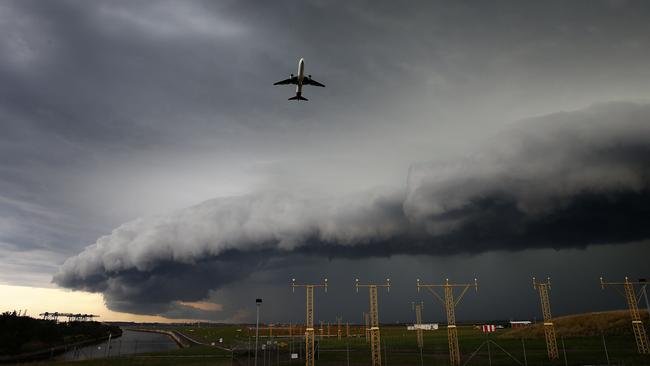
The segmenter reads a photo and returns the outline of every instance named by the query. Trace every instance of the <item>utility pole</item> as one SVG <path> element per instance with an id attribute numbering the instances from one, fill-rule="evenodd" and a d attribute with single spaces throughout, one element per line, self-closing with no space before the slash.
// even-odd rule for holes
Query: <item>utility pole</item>
<path id="1" fill-rule="evenodd" d="M 262 303 L 262 299 L 258 298 L 257 300 L 256 298 L 256 309 L 257 307 L 256 316 L 256 328 L 255 345 L 255 349 L 254 366 L 257 366 L 258 343 L 259 331 L 259 319 L 260 307 Z"/>
<path id="2" fill-rule="evenodd" d="M 350 333 L 349 322 L 346 322 L 346 338 L 349 338 L 350 337 Z"/>
<path id="3" fill-rule="evenodd" d="M 321 320 L 320 323 L 320 338 L 321 342 L 323 340 L 324 332 L 324 321 Z"/>
<path id="4" fill-rule="evenodd" d="M 370 334 L 370 328 L 369 313 L 365 313 L 364 311 L 365 330 L 365 339 L 367 344 L 369 342 Z"/>
<path id="5" fill-rule="evenodd" d="M 422 313 L 423 303 L 421 300 L 421 302 L 417 304 L 414 302 L 412 302 L 412 307 L 415 311 L 416 317 L 415 330 L 416 328 L 417 340 L 418 348 L 421 350 L 423 347 L 423 340 L 422 317 Z"/>
<path id="6" fill-rule="evenodd" d="M 543 316 L 543 325 L 547 348 L 547 352 L 549 360 L 555 360 L 559 358 L 559 354 L 557 346 L 556 334 L 552 320 L 550 303 L 548 291 L 550 290 L 551 286 L 550 277 L 547 277 L 547 282 L 537 282 L 534 276 L 532 279 L 533 284 L 533 288 L 538 290 L 539 292 L 540 299 Z"/>
<path id="7" fill-rule="evenodd" d="M 650 354 L 650 349 L 645 328 L 642 322 L 637 303 L 641 293 L 637 294 L 633 285 L 645 285 L 645 282 L 636 282 L 630 281 L 626 276 L 624 282 L 604 282 L 602 277 L 600 277 L 600 283 L 603 290 L 607 285 L 611 286 L 622 285 L 625 293 L 620 292 L 618 288 L 614 287 L 622 296 L 626 298 L 632 320 L 632 326 L 639 354 Z"/>
<path id="8" fill-rule="evenodd" d="M 294 278 L 292 281 L 292 291 L 295 291 L 295 287 L 304 287 L 306 290 L 306 320 L 305 343 L 305 366 L 314 366 L 315 364 L 314 351 L 315 353 L 314 334 L 313 309 L 313 304 L 314 298 L 313 294 L 314 288 L 323 287 L 326 293 L 328 284 L 325 278 L 323 284 L 296 284 Z"/>
<path id="9" fill-rule="evenodd" d="M 420 303 L 416 305 L 415 302 L 412 302 L 412 305 L 415 311 L 416 317 L 416 325 L 415 323 L 417 338 L 417 342 L 419 350 L 420 356 L 420 365 L 423 366 L 423 340 L 422 317 L 422 309 L 424 304 L 421 300 Z"/>
<path id="10" fill-rule="evenodd" d="M 370 299 L 370 330 L 371 346 L 372 366 L 381 366 L 381 355 L 380 334 L 378 316 L 378 306 L 377 291 L 378 287 L 386 287 L 388 292 L 390 289 L 390 279 L 386 280 L 386 284 L 379 285 L 375 284 L 360 284 L 358 279 L 355 280 L 355 285 L 357 292 L 360 287 L 365 287 L 369 289 Z"/>
<path id="11" fill-rule="evenodd" d="M 105 357 L 108 358 L 110 355 L 111 342 L 112 334 L 113 333 L 109 332 L 109 335 L 107 344 Z"/>
<path id="12" fill-rule="evenodd" d="M 476 291 L 478 287 L 476 277 L 473 284 L 450 284 L 447 278 L 444 284 L 421 284 L 419 279 L 417 279 L 417 288 L 419 293 L 420 288 L 425 288 L 431 292 L 437 300 L 439 300 L 446 310 L 447 318 L 448 340 L 450 359 L 450 365 L 460 365 L 460 356 L 457 331 L 455 317 L 455 308 L 464 296 L 470 287 L 474 287 Z M 453 289 L 456 287 L 464 288 L 456 300 L 454 298 Z M 444 288 L 444 299 L 433 289 L 439 287 Z"/>
<path id="13" fill-rule="evenodd" d="M 342 335 L 342 331 L 341 324 L 342 317 L 338 316 L 336 319 L 337 319 L 337 334 L 338 340 L 341 340 Z"/>

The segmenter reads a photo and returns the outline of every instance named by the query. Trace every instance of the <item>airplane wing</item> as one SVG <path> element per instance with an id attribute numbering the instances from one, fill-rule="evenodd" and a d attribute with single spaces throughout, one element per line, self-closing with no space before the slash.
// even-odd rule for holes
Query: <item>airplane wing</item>
<path id="1" fill-rule="evenodd" d="M 279 81 L 273 84 L 274 85 L 283 85 L 294 84 L 298 84 L 298 78 L 299 77 L 295 76 L 281 81 Z"/>
<path id="2" fill-rule="evenodd" d="M 304 78 L 303 80 L 303 84 L 306 85 L 311 85 L 321 87 L 325 87 L 325 85 L 318 82 L 311 78 Z"/>

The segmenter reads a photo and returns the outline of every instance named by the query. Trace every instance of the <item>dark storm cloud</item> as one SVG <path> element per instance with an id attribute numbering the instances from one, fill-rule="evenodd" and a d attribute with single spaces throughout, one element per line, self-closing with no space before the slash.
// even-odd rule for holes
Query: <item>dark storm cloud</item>
<path id="1" fill-rule="evenodd" d="M 360 258 L 407 253 L 437 254 L 537 247 L 569 247 L 647 237 L 639 223 L 647 197 L 646 141 L 632 141 L 642 124 L 629 123 L 633 132 L 620 136 L 598 124 L 602 136 L 589 135 L 583 151 L 570 151 L 576 140 L 552 139 L 547 135 L 562 128 L 525 128 L 520 137 L 500 137 L 497 143 L 514 150 L 479 149 L 476 156 L 446 159 L 513 120 L 560 110 L 572 110 L 603 100 L 647 99 L 649 95 L 650 6 L 647 1 L 446 2 L 368 2 L 284 1 L 247 3 L 239 1 L 1 1 L 0 7 L 0 281 L 25 284 L 29 271 L 43 273 L 121 223 L 128 222 L 65 265 L 56 280 L 69 287 L 105 293 L 109 307 L 130 311 L 188 315 L 174 300 L 194 301 L 205 297 L 207 290 L 234 283 L 251 274 L 292 268 L 291 255 Z M 310 104 L 286 105 L 291 88 L 273 88 L 271 84 L 295 71 L 297 57 L 305 57 L 308 71 L 329 87 L 314 91 Z M 543 119 L 569 122 L 595 114 L 612 123 L 646 114 L 645 107 L 621 103 Z M 381 184 L 402 186 L 408 164 L 443 156 L 442 162 L 412 166 L 408 187 L 348 194 Z M 552 140 L 533 151 L 526 131 L 536 131 Z M 218 199 L 164 216 L 150 216 L 230 194 L 249 192 L 239 197 Z M 545 166 L 539 157 L 554 159 Z"/>
<path id="2" fill-rule="evenodd" d="M 449 242 L 466 242 L 484 249 L 501 245 L 505 248 L 540 245 L 545 246 L 585 245 L 592 243 L 641 240 L 647 237 L 649 231 L 644 223 L 648 215 L 648 184 L 650 180 L 649 106 L 627 103 L 606 103 L 576 112 L 556 114 L 529 120 L 519 124 L 489 143 L 487 147 L 464 159 L 414 168 L 410 177 L 409 194 L 404 206 L 408 217 L 415 222 L 422 222 L 430 235 L 437 236 L 452 232 Z"/>
<path id="3" fill-rule="evenodd" d="M 261 117 L 270 109 L 281 118 L 294 118 L 299 115 L 287 110 L 275 110 L 266 89 L 252 86 L 270 83 L 280 76 L 276 71 L 294 72 L 294 54 L 307 53 L 337 89 L 337 98 L 368 104 L 394 89 L 397 93 L 409 88 L 420 90 L 432 84 L 438 100 L 447 102 L 481 83 L 480 90 L 507 74 L 509 83 L 516 77 L 525 77 L 515 84 L 528 83 L 534 75 L 545 75 L 534 82 L 561 82 L 564 74 L 578 75 L 584 83 L 598 71 L 603 79 L 613 74 L 627 78 L 642 69 L 648 48 L 647 2 L 631 2 L 622 7 L 610 2 L 563 2 L 512 6 L 508 2 L 464 4 L 425 2 L 412 6 L 390 3 L 332 5 L 319 2 L 262 4 L 164 1 L 155 3 L 58 1 L 54 2 L 19 1 L 4 3 L 2 50 L 6 56 L 0 62 L 0 94 L 6 123 L 11 124 L 10 133 L 36 131 L 87 146 L 138 149 L 153 143 L 173 144 L 201 134 L 213 126 L 241 124 L 263 129 L 279 128 Z M 311 115 L 321 115 L 324 106 L 315 105 Z M 333 118 L 329 123 L 343 125 L 349 122 Z M 341 109 L 353 109 L 350 103 L 338 104 Z M 331 37 L 334 30 L 346 37 Z"/>
<path id="4" fill-rule="evenodd" d="M 420 165 L 411 168 L 406 193 L 377 191 L 343 197 L 301 197 L 291 193 L 271 192 L 213 200 L 167 215 L 140 219 L 123 225 L 64 263 L 54 280 L 61 286 L 103 292 L 112 309 L 149 313 L 151 304 L 165 304 L 176 300 L 195 301 L 204 298 L 209 291 L 277 265 L 272 259 L 302 254 L 331 257 L 367 257 L 403 254 L 429 254 L 479 253 L 499 249 L 518 251 L 533 248 L 572 248 L 594 244 L 631 242 L 650 238 L 647 220 L 650 214 L 650 105 L 631 103 L 605 103 L 578 111 L 553 114 L 520 122 L 469 155 L 447 161 Z"/>

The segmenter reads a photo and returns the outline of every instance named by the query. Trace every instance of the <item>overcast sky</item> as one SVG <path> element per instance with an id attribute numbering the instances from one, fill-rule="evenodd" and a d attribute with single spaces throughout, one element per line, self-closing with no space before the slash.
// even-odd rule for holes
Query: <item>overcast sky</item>
<path id="1" fill-rule="evenodd" d="M 411 317 L 410 299 L 433 300 L 415 292 L 415 279 L 469 281 L 479 276 L 480 289 L 459 312 L 459 319 L 532 317 L 539 312 L 529 277 L 552 275 L 555 312 L 566 313 L 624 307 L 624 303 L 596 285 L 599 274 L 614 278 L 647 276 L 650 233 L 650 61 L 650 4 L 644 1 L 593 1 L 397 2 L 87 1 L 0 1 L 0 283 L 41 287 L 54 286 L 101 293 L 110 309 L 140 314 L 216 320 L 251 320 L 253 298 L 264 295 L 268 320 L 301 320 L 304 293 L 290 296 L 289 280 L 314 281 L 330 276 L 331 286 L 318 315 L 332 320 L 339 314 L 354 320 L 367 306 L 367 295 L 353 293 L 354 277 L 379 282 L 390 276 L 396 288 L 380 299 L 381 320 L 394 321 Z M 288 102 L 294 87 L 271 85 L 296 73 L 300 57 L 305 58 L 306 72 L 328 87 L 303 89 L 309 103 Z M 219 309 L 202 310 L 179 302 L 214 302 Z M 443 318 L 440 309 L 430 305 L 424 317 Z"/>

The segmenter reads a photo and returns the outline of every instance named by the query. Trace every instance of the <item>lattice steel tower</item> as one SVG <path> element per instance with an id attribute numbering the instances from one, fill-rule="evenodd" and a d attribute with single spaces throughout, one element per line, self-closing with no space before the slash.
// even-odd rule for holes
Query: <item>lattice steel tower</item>
<path id="1" fill-rule="evenodd" d="M 474 287 L 476 291 L 478 287 L 476 278 L 473 284 L 450 284 L 448 278 L 444 284 L 421 284 L 419 279 L 417 279 L 417 288 L 419 293 L 420 288 L 425 288 L 431 292 L 437 300 L 439 300 L 446 310 L 448 329 L 448 340 L 450 360 L 451 365 L 460 365 L 460 356 L 457 331 L 455 317 L 455 308 L 464 296 L 470 287 Z M 454 299 L 453 291 L 455 287 L 462 287 L 463 289 L 457 299 Z M 441 287 L 444 288 L 444 299 L 433 289 L 437 287 Z"/>
<path id="2" fill-rule="evenodd" d="M 370 331 L 372 366 L 381 366 L 381 358 L 380 335 L 378 316 L 378 310 L 377 291 L 378 287 L 386 287 L 388 292 L 390 289 L 390 279 L 387 279 L 386 285 L 366 284 L 360 284 L 359 279 L 355 279 L 355 284 L 357 292 L 360 287 L 365 287 L 369 288 L 370 298 Z"/>
<path id="3" fill-rule="evenodd" d="M 314 325 L 313 310 L 314 298 L 313 293 L 315 288 L 323 287 L 326 293 L 328 284 L 325 278 L 323 284 L 296 284 L 294 279 L 292 279 L 292 291 L 295 292 L 295 287 L 304 287 L 306 290 L 306 319 L 305 342 L 305 366 L 315 366 L 315 360 Z"/>
<path id="4" fill-rule="evenodd" d="M 614 287 L 622 296 L 626 298 L 632 320 L 632 326 L 639 354 L 650 354 L 650 349 L 645 328 L 642 322 L 637 303 L 640 298 L 641 291 L 637 294 L 634 289 L 634 285 L 645 285 L 645 282 L 637 282 L 629 281 L 628 277 L 625 277 L 625 282 L 604 282 L 602 277 L 600 277 L 601 288 L 603 288 L 607 285 L 622 285 L 624 290 L 623 294 L 615 287 Z"/>
<path id="5" fill-rule="evenodd" d="M 549 360 L 554 360 L 559 358 L 559 354 L 557 346 L 555 329 L 552 320 L 551 310 L 548 291 L 550 290 L 551 286 L 550 277 L 547 277 L 547 282 L 537 282 L 534 276 L 532 279 L 534 289 L 538 289 L 539 293 L 543 317 L 543 323 L 548 355 Z"/>

